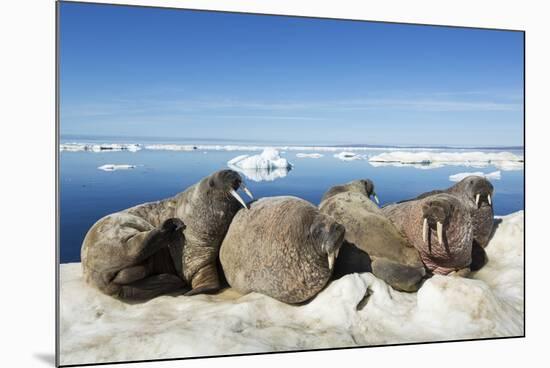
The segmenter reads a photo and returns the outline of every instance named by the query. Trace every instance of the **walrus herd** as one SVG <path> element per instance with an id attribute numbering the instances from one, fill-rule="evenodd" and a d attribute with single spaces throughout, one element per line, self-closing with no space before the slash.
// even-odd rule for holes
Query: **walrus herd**
<path id="1" fill-rule="evenodd" d="M 300 198 L 289 196 L 269 197 L 255 200 L 238 173 L 232 170 L 222 170 L 214 173 L 173 197 L 136 206 L 101 218 L 89 230 L 82 244 L 81 255 L 84 280 L 106 294 L 126 301 L 150 299 L 163 294 L 183 293 L 188 296 L 216 292 L 228 285 L 241 293 L 258 292 L 289 304 L 303 303 L 312 299 L 333 279 L 355 272 L 371 272 L 397 290 L 412 292 L 417 291 L 425 279 L 434 274 L 463 274 L 480 268 L 486 259 L 484 249 L 493 233 L 493 185 L 483 177 L 469 176 L 450 188 L 428 192 L 411 199 L 379 207 L 373 180 L 363 179 L 328 188 L 318 207 Z M 238 193 L 240 189 L 253 200 L 247 203 Z"/>

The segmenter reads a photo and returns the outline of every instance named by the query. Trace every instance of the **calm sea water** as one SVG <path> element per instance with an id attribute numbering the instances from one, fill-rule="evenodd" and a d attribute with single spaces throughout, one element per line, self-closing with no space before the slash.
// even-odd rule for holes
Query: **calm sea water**
<path id="1" fill-rule="evenodd" d="M 186 152 L 141 150 L 137 152 L 60 152 L 60 257 L 62 263 L 79 261 L 81 244 L 87 231 L 97 220 L 106 215 L 144 202 L 158 200 L 175 195 L 216 170 L 227 168 L 227 161 L 241 154 L 256 154 L 260 152 L 230 151 L 196 151 Z M 296 158 L 296 151 L 288 151 L 281 154 L 295 166 L 284 177 L 271 181 L 244 180 L 256 198 L 268 196 L 291 195 L 303 198 L 317 205 L 325 191 L 332 186 L 360 178 L 369 178 L 374 181 L 381 205 L 413 197 L 425 191 L 449 187 L 454 184 L 448 176 L 459 173 L 480 171 L 486 173 L 497 171 L 494 167 L 478 168 L 451 166 L 426 170 L 410 167 L 372 167 L 367 160 L 343 161 L 333 157 L 334 152 L 323 152 L 324 156 L 318 159 Z M 505 215 L 524 208 L 523 170 L 513 171 L 501 171 L 501 180 L 491 180 L 495 188 L 494 207 L 496 215 Z M 106 172 L 97 169 L 103 164 L 129 164 L 138 165 L 135 169 Z"/>

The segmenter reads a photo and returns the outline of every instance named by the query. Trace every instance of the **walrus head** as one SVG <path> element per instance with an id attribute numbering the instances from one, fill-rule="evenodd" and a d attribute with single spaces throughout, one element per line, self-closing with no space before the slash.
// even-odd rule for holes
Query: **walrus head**
<path id="1" fill-rule="evenodd" d="M 357 191 L 365 195 L 369 198 L 373 197 L 377 204 L 379 204 L 379 200 L 375 191 L 374 183 L 369 179 L 359 179 L 361 180 L 356 180 L 349 183 L 348 185 L 356 191 Z"/>
<path id="2" fill-rule="evenodd" d="M 438 242 L 443 246 L 443 237 L 444 231 L 448 224 L 453 210 L 453 205 L 444 197 L 438 195 L 434 195 L 426 199 L 422 205 L 423 221 L 422 235 L 424 243 L 428 241 L 429 233 L 430 230 L 436 230 Z"/>
<path id="3" fill-rule="evenodd" d="M 335 259 L 337 258 L 339 250 L 343 243 L 345 235 L 345 230 L 344 226 L 336 222 L 329 217 L 324 215 L 320 215 L 315 218 L 310 227 L 310 235 L 313 239 L 317 247 L 316 249 L 318 253 L 324 256 L 327 255 L 329 269 L 332 270 L 334 266 Z"/>
<path id="4" fill-rule="evenodd" d="M 488 206 L 492 206 L 492 198 L 494 190 L 493 186 L 488 180 L 483 177 L 479 176 L 468 176 L 455 185 L 455 189 L 456 188 L 466 193 L 469 199 L 474 202 L 477 208 L 488 205 Z"/>
<path id="5" fill-rule="evenodd" d="M 238 189 L 242 189 L 252 200 L 253 196 L 252 194 L 245 185 L 240 175 L 236 171 L 232 170 L 221 170 L 211 175 L 208 181 L 208 185 L 212 188 L 231 195 L 245 208 L 248 209 L 248 207 L 245 202 L 242 198 L 237 192 Z"/>

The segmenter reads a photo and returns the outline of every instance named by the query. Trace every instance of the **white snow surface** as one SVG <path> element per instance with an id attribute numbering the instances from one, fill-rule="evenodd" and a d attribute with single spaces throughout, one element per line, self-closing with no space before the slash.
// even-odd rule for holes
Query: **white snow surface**
<path id="1" fill-rule="evenodd" d="M 137 167 L 136 165 L 124 164 L 104 164 L 106 165 L 99 166 L 98 169 L 100 170 L 107 171 L 126 170 L 133 169 Z"/>
<path id="2" fill-rule="evenodd" d="M 318 153 L 297 153 L 296 156 L 298 158 L 310 158 L 317 159 L 322 157 L 325 155 Z"/>
<path id="3" fill-rule="evenodd" d="M 411 166 L 426 169 L 437 168 L 449 165 L 483 168 L 488 166 L 492 166 L 504 171 L 519 170 L 523 170 L 523 157 L 510 152 L 429 152 L 431 151 L 419 152 L 393 151 L 369 157 L 369 161 L 372 166 Z"/>
<path id="4" fill-rule="evenodd" d="M 493 171 L 495 172 L 488 173 L 486 174 L 482 172 L 467 172 L 459 173 L 452 175 L 449 176 L 449 180 L 453 182 L 458 182 L 469 176 L 478 176 L 483 177 L 490 180 L 500 180 L 501 178 L 501 171 Z"/>
<path id="5" fill-rule="evenodd" d="M 77 152 L 81 151 L 102 152 L 125 151 L 136 152 L 142 149 L 141 145 L 132 143 L 128 144 L 108 143 L 99 144 L 93 143 L 64 143 L 60 145 L 60 150 L 63 151 Z"/>
<path id="6" fill-rule="evenodd" d="M 288 161 L 280 156 L 279 151 L 273 148 L 265 148 L 261 154 L 257 155 L 241 155 L 234 158 L 228 161 L 228 165 L 234 166 L 238 167 L 242 169 L 274 169 L 281 168 L 288 169 L 292 167 L 292 166 Z"/>
<path id="7" fill-rule="evenodd" d="M 334 157 L 341 160 L 346 161 L 362 160 L 366 158 L 366 156 L 358 153 L 344 151 L 337 154 L 334 154 Z"/>
<path id="8" fill-rule="evenodd" d="M 166 358 L 355 346 L 524 335 L 523 289 L 523 210 L 501 218 L 494 236 L 486 249 L 489 261 L 481 270 L 467 278 L 455 276 L 435 276 L 425 282 L 418 293 L 405 293 L 396 291 L 370 273 L 352 274 L 333 282 L 309 303 L 301 306 L 287 305 L 261 294 L 253 293 L 242 296 L 229 288 L 217 295 L 177 296 L 162 296 L 145 303 L 127 304 L 102 294 L 83 282 L 80 263 L 62 264 L 60 268 L 60 338 L 61 364 L 76 364 Z"/>

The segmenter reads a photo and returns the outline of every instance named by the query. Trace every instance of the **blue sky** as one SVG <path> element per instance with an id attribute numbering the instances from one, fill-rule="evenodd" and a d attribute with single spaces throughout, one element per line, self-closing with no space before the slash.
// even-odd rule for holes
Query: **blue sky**
<path id="1" fill-rule="evenodd" d="M 515 32 L 253 15 L 100 5 L 61 3 L 60 54 L 61 134 L 205 139 L 314 144 L 515 145 L 523 144 L 523 33 Z"/>

